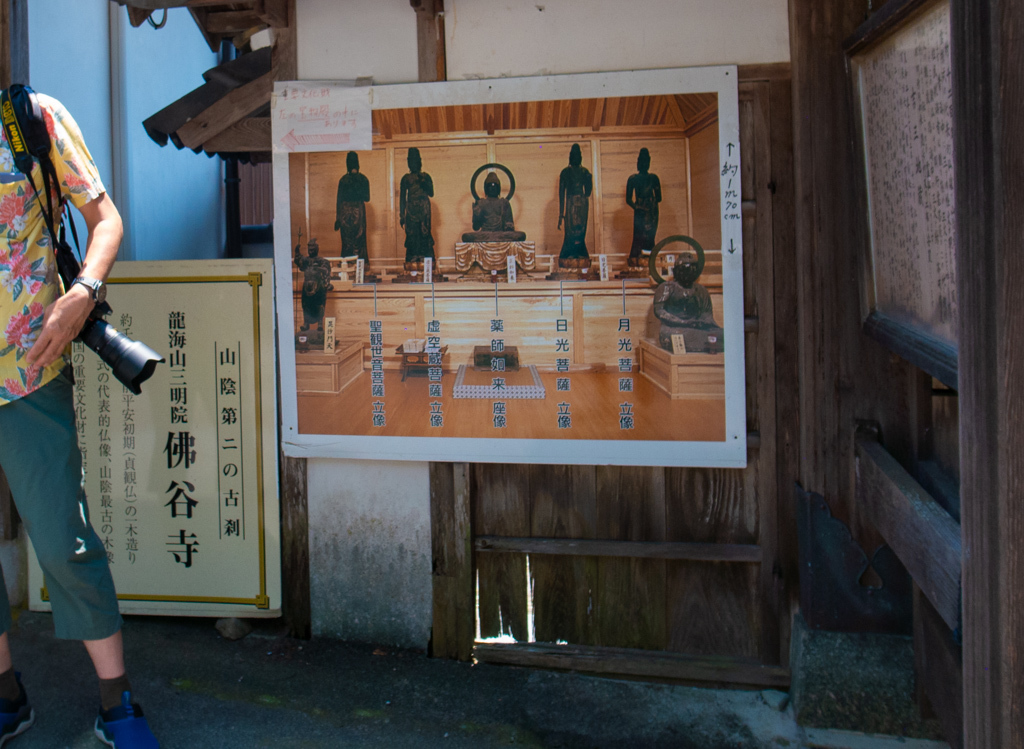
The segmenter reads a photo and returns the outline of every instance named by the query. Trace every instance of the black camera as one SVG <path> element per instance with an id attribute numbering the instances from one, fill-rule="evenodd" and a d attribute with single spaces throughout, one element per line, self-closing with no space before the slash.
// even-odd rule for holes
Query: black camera
<path id="1" fill-rule="evenodd" d="M 141 394 L 141 384 L 152 376 L 157 364 L 165 361 L 163 357 L 142 342 L 133 340 L 117 330 L 103 319 L 91 317 L 86 323 L 77 338 L 94 352 L 110 367 L 115 378 L 136 395 Z"/>
<path id="2" fill-rule="evenodd" d="M 117 330 L 102 318 L 113 311 L 111 307 L 104 301 L 97 304 L 77 338 L 100 357 L 111 369 L 115 378 L 136 395 L 141 394 L 141 384 L 152 376 L 157 364 L 166 361 L 163 357 L 145 344 L 134 340 Z M 68 290 L 81 269 L 64 239 L 60 237 L 56 254 L 58 270 L 65 285 Z"/>

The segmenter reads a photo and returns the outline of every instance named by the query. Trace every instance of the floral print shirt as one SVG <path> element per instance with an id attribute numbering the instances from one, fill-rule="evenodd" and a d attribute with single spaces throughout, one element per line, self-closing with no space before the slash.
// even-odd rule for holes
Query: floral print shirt
<path id="1" fill-rule="evenodd" d="M 44 217 L 47 202 L 42 192 L 44 183 L 38 162 L 34 166 L 32 179 L 39 194 L 33 189 L 25 175 L 17 171 L 5 134 L 0 127 L 0 406 L 39 389 L 58 375 L 67 363 L 60 359 L 46 368 L 29 365 L 25 357 L 41 330 L 44 309 L 62 293 L 51 241 Z M 75 121 L 59 102 L 48 96 L 37 94 L 51 140 L 51 154 L 63 199 L 81 207 L 105 192 L 96 167 Z"/>

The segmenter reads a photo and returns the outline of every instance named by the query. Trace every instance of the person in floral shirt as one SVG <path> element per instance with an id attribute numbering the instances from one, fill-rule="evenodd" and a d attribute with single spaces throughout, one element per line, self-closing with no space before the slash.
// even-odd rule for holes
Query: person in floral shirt
<path id="1" fill-rule="evenodd" d="M 50 155 L 58 178 L 60 195 L 53 195 L 55 211 L 69 201 L 80 211 L 89 231 L 81 274 L 68 289 L 63 289 L 57 273 L 53 247 L 43 214 L 46 209 L 42 173 L 37 163 L 30 178 L 17 170 L 5 134 L 0 129 L 0 463 L 46 578 L 57 638 L 83 640 L 100 680 L 101 710 L 94 729 L 101 740 L 118 749 L 158 746 L 138 706 L 132 703 L 124 665 L 120 614 L 104 547 L 88 520 L 74 418 L 72 384 L 67 372 L 69 347 L 105 290 L 103 284 L 114 263 L 122 236 L 122 222 L 99 177 L 98 171 L 76 123 L 58 100 L 37 95 L 51 141 Z M 7 634 L 12 622 L 4 585 L 0 589 L 0 744 L 27 729 L 35 718 L 18 675 L 14 672 Z"/>

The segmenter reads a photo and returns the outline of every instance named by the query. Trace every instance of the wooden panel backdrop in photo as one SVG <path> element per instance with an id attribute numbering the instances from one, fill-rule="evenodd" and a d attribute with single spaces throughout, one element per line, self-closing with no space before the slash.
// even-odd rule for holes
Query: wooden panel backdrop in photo
<path id="1" fill-rule="evenodd" d="M 658 238 L 678 234 L 691 235 L 690 215 L 689 172 L 687 139 L 681 138 L 643 140 L 606 140 L 601 143 L 601 176 L 602 188 L 604 249 L 605 253 L 628 253 L 631 247 L 633 232 L 633 210 L 626 204 L 626 184 L 629 177 L 637 172 L 637 157 L 641 147 L 647 147 L 651 156 L 650 172 L 658 176 L 662 191 L 662 201 L 659 206 Z M 718 248 L 708 245 L 705 249 Z"/>
<path id="2" fill-rule="evenodd" d="M 431 464 L 435 485 L 446 485 L 464 475 L 464 490 L 452 492 L 468 501 L 464 530 L 443 529 L 454 549 L 468 533 L 475 549 L 462 578 L 478 585 L 447 586 L 434 603 L 435 654 L 505 663 L 588 671 L 605 674 L 734 684 L 783 686 L 788 684 L 789 581 L 796 578 L 795 520 L 788 502 L 795 475 L 795 401 L 791 394 L 796 352 L 785 337 L 795 322 L 795 286 L 784 273 L 792 273 L 792 142 L 789 70 L 788 65 L 751 68 L 739 87 L 744 231 L 744 273 L 749 461 L 747 469 L 657 468 L 642 467 Z M 446 633 L 472 630 L 475 622 L 480 640 L 455 644 Z M 720 241 L 709 226 L 700 240 L 712 248 Z M 779 497 L 787 498 L 781 526 Z M 454 621 L 471 616 L 476 602 L 479 619 Z M 718 168 L 703 166 L 707 181 Z M 651 171 L 666 170 L 655 160 Z M 705 131 L 717 139 L 717 127 Z"/>

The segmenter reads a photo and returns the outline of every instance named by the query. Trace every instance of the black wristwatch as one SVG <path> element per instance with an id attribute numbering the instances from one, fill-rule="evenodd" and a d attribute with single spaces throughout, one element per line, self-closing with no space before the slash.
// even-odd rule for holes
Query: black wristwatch
<path id="1" fill-rule="evenodd" d="M 100 304 L 105 301 L 107 294 L 107 286 L 103 281 L 83 276 L 77 276 L 72 283 L 72 286 L 76 284 L 81 284 L 87 288 L 94 303 Z"/>

